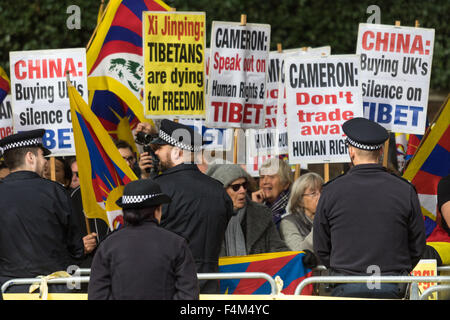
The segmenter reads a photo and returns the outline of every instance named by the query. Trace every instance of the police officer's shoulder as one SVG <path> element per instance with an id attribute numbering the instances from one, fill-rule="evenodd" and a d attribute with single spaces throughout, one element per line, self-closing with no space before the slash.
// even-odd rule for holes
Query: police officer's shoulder
<path id="1" fill-rule="evenodd" d="M 55 186 L 55 188 L 60 189 L 60 190 L 65 192 L 69 194 L 68 190 L 64 187 L 64 185 L 57 181 L 54 181 L 46 178 L 40 177 L 41 181 L 45 181 L 43 182 L 51 186 Z"/>
<path id="2" fill-rule="evenodd" d="M 404 183 L 408 185 L 413 188 L 416 193 L 417 193 L 417 191 L 414 185 L 409 181 L 401 176 L 400 176 L 394 172 L 387 170 L 386 170 L 390 175 L 398 179 Z"/>
<path id="3" fill-rule="evenodd" d="M 339 179 L 346 175 L 346 172 L 343 173 L 328 181 L 329 182 L 324 183 L 322 187 L 324 188 L 325 187 L 330 185 L 335 182 Z"/>
<path id="4" fill-rule="evenodd" d="M 98 246 L 103 243 L 104 243 L 105 240 L 110 238 L 110 237 L 114 235 L 115 236 L 121 232 L 127 227 L 125 226 L 120 227 L 122 228 L 116 229 L 114 230 L 109 232 L 105 235 L 103 237 L 98 244 Z"/>

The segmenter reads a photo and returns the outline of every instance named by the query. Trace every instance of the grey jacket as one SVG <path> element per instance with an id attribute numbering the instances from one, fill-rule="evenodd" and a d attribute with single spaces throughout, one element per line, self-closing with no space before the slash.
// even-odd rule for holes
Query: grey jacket
<path id="1" fill-rule="evenodd" d="M 278 231 L 272 219 L 272 211 L 266 206 L 247 199 L 247 208 L 244 226 L 245 230 L 244 230 L 246 241 L 246 246 L 248 254 L 256 254 L 273 252 L 290 251 L 283 240 L 281 239 Z M 221 256 L 225 256 L 225 243 L 222 246 Z"/>

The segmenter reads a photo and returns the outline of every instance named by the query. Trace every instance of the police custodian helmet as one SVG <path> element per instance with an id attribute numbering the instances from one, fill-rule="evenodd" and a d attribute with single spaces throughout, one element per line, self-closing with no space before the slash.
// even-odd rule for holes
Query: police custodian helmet
<path id="1" fill-rule="evenodd" d="M 356 117 L 345 122 L 342 127 L 344 132 L 347 136 L 346 140 L 348 144 L 354 147 L 364 150 L 377 150 L 381 148 L 386 140 L 390 137 L 386 129 L 377 123 L 365 118 L 360 117 Z"/>

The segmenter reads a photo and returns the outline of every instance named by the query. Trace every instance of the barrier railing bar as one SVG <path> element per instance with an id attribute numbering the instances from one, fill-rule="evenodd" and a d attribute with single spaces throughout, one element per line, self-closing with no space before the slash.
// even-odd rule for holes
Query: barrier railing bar
<path id="1" fill-rule="evenodd" d="M 91 277 L 85 276 L 81 276 L 79 277 L 72 277 L 56 278 L 47 280 L 48 285 L 49 284 L 71 284 L 71 285 L 79 283 L 88 283 L 90 278 Z M 38 278 L 25 278 L 21 279 L 12 279 L 4 283 L 1 287 L 1 293 L 5 293 L 6 289 L 11 286 L 14 285 L 23 285 L 30 284 L 39 283 L 44 279 Z"/>
<path id="2" fill-rule="evenodd" d="M 244 272 L 240 273 L 236 272 L 224 272 L 222 273 L 198 273 L 197 276 L 199 280 L 209 280 L 216 279 L 220 280 L 225 279 L 255 279 L 260 278 L 264 279 L 268 281 L 271 287 L 271 294 L 276 294 L 276 284 L 274 279 L 269 275 L 265 273 L 261 272 Z"/>
<path id="3" fill-rule="evenodd" d="M 436 290 L 436 292 L 441 291 L 450 290 L 450 285 L 446 284 L 446 285 L 441 284 L 439 285 L 435 285 L 426 289 L 419 298 L 419 300 L 427 300 L 427 298 L 433 294 Z"/>
<path id="4" fill-rule="evenodd" d="M 270 283 L 271 289 L 271 294 L 276 294 L 276 284 L 274 279 L 269 275 L 265 273 L 259 272 L 244 272 L 240 273 L 198 273 L 197 276 L 199 280 L 204 280 L 215 279 L 219 280 L 224 279 L 256 279 L 260 278 L 264 279 Z M 48 280 L 47 281 L 48 284 L 61 284 L 88 283 L 90 278 L 89 276 L 72 276 L 74 277 L 56 278 Z M 38 278 L 25 278 L 21 279 L 13 279 L 6 282 L 0 287 L 3 294 L 9 286 L 16 285 L 21 285 L 37 283 L 41 282 L 44 279 Z M 75 272 L 86 272 L 86 270 L 79 269 Z"/>
<path id="5" fill-rule="evenodd" d="M 368 282 L 372 283 L 376 282 L 385 283 L 399 283 L 422 282 L 450 282 L 450 276 L 386 276 L 315 276 L 304 279 L 297 287 L 294 293 L 296 295 L 300 294 L 306 285 L 313 283 L 361 283 Z"/>

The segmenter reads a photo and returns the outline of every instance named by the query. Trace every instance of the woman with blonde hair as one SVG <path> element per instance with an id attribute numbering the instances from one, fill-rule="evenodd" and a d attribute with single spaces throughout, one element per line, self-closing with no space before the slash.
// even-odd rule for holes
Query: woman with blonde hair
<path id="1" fill-rule="evenodd" d="M 312 229 L 314 216 L 324 181 L 322 177 L 316 173 L 310 172 L 299 177 L 294 183 L 292 187 L 288 203 L 286 209 L 288 214 L 280 221 L 280 234 L 283 239 L 291 250 L 295 251 L 299 251 L 307 249 L 313 251 L 313 233 Z"/>

